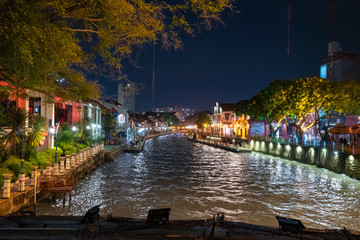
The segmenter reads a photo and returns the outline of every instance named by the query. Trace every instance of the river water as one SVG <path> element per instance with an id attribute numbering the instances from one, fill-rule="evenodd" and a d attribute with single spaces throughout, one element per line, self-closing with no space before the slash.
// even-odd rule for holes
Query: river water
<path id="1" fill-rule="evenodd" d="M 132 154 L 126 153 L 111 162 L 107 162 L 89 174 L 78 182 L 72 192 L 71 204 L 67 201 L 64 208 L 61 197 L 51 204 L 45 203 L 40 203 L 37 208 L 37 215 L 84 215 L 89 208 L 101 204 L 100 215 L 105 216 L 109 214 L 113 216 L 140 218 L 146 218 L 149 208 L 171 207 L 170 219 L 199 219 L 212 218 L 213 213 L 224 212 L 226 220 L 238 221 L 255 224 L 270 226 L 277 226 L 276 216 L 280 216 L 300 219 L 307 228 L 346 228 L 354 230 L 360 230 L 360 182 L 343 175 L 336 174 L 320 168 L 257 153 L 247 153 L 239 154 L 197 143 L 190 142 L 185 138 L 178 138 L 172 135 L 147 140 L 144 151 L 138 154 Z"/>

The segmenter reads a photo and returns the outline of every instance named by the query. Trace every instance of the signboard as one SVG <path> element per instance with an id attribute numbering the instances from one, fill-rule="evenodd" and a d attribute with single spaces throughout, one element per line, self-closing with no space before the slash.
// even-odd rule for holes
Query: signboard
<path id="1" fill-rule="evenodd" d="M 265 134 L 264 129 L 264 123 L 262 122 L 258 123 L 251 123 L 250 131 L 250 135 L 255 136 L 263 136 Z"/>
<path id="2" fill-rule="evenodd" d="M 118 117 L 118 121 L 119 125 L 124 124 L 126 120 L 125 116 L 123 114 L 119 114 Z"/>

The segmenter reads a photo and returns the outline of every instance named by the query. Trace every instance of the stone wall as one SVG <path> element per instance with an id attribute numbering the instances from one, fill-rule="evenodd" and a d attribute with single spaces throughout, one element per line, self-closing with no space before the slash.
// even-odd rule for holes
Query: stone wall
<path id="1" fill-rule="evenodd" d="M 255 151 L 279 157 L 290 160 L 294 160 L 303 163 L 311 165 L 315 165 L 322 168 L 325 168 L 336 173 L 345 174 L 350 177 L 360 180 L 360 156 L 355 156 L 345 153 L 340 152 L 332 149 L 317 147 L 304 147 L 285 144 L 278 143 L 274 143 L 255 140 L 250 140 L 250 147 Z"/>

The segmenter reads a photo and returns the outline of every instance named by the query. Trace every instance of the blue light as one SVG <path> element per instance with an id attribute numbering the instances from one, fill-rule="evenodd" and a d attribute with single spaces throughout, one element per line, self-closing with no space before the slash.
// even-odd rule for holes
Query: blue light
<path id="1" fill-rule="evenodd" d="M 326 79 L 327 77 L 327 65 L 325 64 L 321 66 L 320 69 L 320 77 Z"/>

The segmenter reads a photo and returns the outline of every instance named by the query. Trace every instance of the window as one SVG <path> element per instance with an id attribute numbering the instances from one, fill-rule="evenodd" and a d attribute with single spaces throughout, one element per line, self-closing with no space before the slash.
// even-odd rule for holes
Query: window
<path id="1" fill-rule="evenodd" d="M 37 115 L 41 115 L 41 98 L 29 98 L 29 113 L 32 114 Z"/>
<path id="2" fill-rule="evenodd" d="M 230 119 L 230 114 L 225 114 L 225 121 L 229 121 Z"/>
<path id="3" fill-rule="evenodd" d="M 68 122 L 68 124 L 72 125 L 72 112 L 73 108 L 72 105 L 67 105 L 66 103 L 65 108 L 65 113 L 64 120 Z"/>

